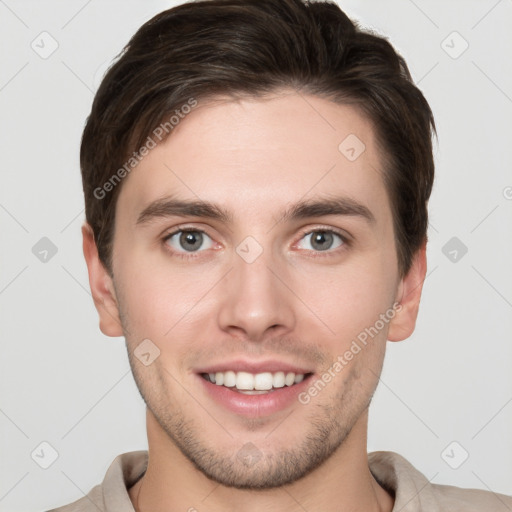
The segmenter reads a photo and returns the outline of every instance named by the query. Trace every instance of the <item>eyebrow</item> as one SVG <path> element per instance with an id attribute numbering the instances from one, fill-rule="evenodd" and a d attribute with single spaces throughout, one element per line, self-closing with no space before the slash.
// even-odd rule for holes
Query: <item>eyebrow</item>
<path id="1" fill-rule="evenodd" d="M 194 201 L 176 199 L 167 197 L 162 199 L 157 200 L 149 204 L 140 214 L 137 220 L 137 224 L 144 224 L 158 218 L 163 218 L 176 216 L 181 217 L 196 217 L 207 218 L 220 221 L 226 223 L 232 222 L 232 217 L 226 209 L 209 202 L 200 200 Z"/>
<path id="2" fill-rule="evenodd" d="M 195 217 L 206 218 L 219 221 L 227 224 L 233 222 L 233 216 L 228 210 L 211 202 L 199 200 L 193 201 L 176 199 L 171 197 L 167 197 L 152 202 L 138 215 L 137 224 L 145 224 L 159 218 L 176 217 Z M 280 217 L 280 222 L 284 222 L 331 215 L 357 217 L 361 218 L 370 224 L 375 223 L 375 217 L 368 207 L 348 197 L 330 197 L 332 198 L 310 200 L 308 201 L 302 200 L 288 207 Z"/>
<path id="3" fill-rule="evenodd" d="M 319 199 L 308 201 L 300 201 L 287 209 L 282 216 L 281 221 L 297 220 L 314 217 L 328 216 L 332 215 L 339 216 L 344 216 L 359 217 L 371 224 L 375 223 L 375 217 L 368 207 L 348 197 L 335 197 L 333 198 Z"/>

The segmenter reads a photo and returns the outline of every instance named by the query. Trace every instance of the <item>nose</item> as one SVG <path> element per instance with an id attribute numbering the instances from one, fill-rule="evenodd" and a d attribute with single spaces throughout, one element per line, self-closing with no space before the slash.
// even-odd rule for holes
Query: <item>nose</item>
<path id="1" fill-rule="evenodd" d="M 221 329 L 230 334 L 254 342 L 262 341 L 268 336 L 286 335 L 294 329 L 296 320 L 294 297 L 285 284 L 287 280 L 284 268 L 280 267 L 264 252 L 256 260 L 249 263 L 237 254 L 234 254 L 234 267 L 223 281 L 222 297 L 220 307 L 218 311 L 218 322 Z"/>

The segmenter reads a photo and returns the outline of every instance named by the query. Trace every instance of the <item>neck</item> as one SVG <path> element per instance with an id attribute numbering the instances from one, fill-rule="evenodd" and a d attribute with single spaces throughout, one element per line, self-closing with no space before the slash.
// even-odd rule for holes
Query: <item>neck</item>
<path id="1" fill-rule="evenodd" d="M 369 469 L 366 447 L 368 412 L 361 416 L 343 443 L 325 463 L 300 480 L 280 488 L 265 490 L 250 490 L 230 488 L 212 481 L 195 468 L 176 446 L 163 430 L 149 410 L 147 414 L 147 426 L 149 446 L 149 458 L 146 474 L 128 491 L 136 512 L 167 512 L 171 510 L 207 510 L 211 512 L 258 512 L 262 510 L 286 512 L 320 511 L 325 512 L 337 512 L 345 510 L 356 512 L 392 512 L 394 499 L 376 482 Z"/>

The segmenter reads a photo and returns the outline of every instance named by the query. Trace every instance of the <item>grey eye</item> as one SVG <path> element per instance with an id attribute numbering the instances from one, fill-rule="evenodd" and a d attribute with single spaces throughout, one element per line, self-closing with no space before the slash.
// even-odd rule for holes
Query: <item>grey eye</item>
<path id="1" fill-rule="evenodd" d="M 344 242 L 340 235 L 331 231 L 325 230 L 317 230 L 311 232 L 304 236 L 303 240 L 307 241 L 309 247 L 300 247 L 308 250 L 321 251 L 325 251 L 336 248 L 342 245 Z"/>
<path id="2" fill-rule="evenodd" d="M 178 252 L 197 252 L 202 249 L 207 249 L 212 247 L 212 239 L 202 231 L 194 230 L 181 230 L 169 236 L 167 242 L 172 248 Z"/>

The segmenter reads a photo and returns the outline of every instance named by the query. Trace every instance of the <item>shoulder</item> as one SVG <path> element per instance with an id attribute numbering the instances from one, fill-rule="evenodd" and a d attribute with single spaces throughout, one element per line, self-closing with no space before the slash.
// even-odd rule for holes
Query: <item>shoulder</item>
<path id="1" fill-rule="evenodd" d="M 395 505 L 392 511 L 399 510 L 406 512 L 416 512 L 420 511 L 437 512 L 448 510 L 452 512 L 487 512 L 491 510 L 495 512 L 510 512 L 512 508 L 512 497 L 488 491 L 476 489 L 466 489 L 447 485 L 433 484 L 405 458 L 394 452 L 379 451 L 368 454 L 369 466 L 373 475 L 382 487 L 395 495 Z"/>
<path id="2" fill-rule="evenodd" d="M 110 465 L 101 484 L 97 485 L 90 490 L 88 494 L 77 500 L 69 504 L 51 510 L 48 512 L 111 512 L 119 510 L 126 512 L 133 511 L 132 504 L 127 490 L 142 476 L 147 467 L 148 455 L 147 451 L 135 451 L 122 454 L 116 457 Z"/>
<path id="3" fill-rule="evenodd" d="M 53 509 L 47 512 L 106 512 L 103 500 L 103 491 L 101 485 L 97 485 L 85 496 L 73 502 L 63 506 Z"/>
<path id="4" fill-rule="evenodd" d="M 506 512 L 512 510 L 512 497 L 488 491 L 476 489 L 468 489 L 445 485 L 432 484 L 432 491 L 439 503 L 445 507 L 449 507 L 449 510 L 464 512 L 474 512 L 485 511 Z"/>

